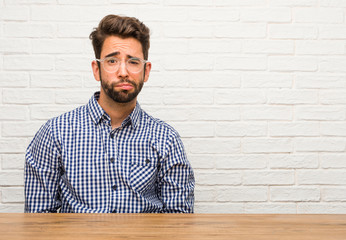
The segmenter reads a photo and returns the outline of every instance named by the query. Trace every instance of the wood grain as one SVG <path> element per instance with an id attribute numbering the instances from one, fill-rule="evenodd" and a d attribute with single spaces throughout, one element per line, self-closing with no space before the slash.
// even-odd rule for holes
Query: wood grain
<path id="1" fill-rule="evenodd" d="M 286 215 L 274 214 L 270 215 L 210 214 L 53 214 L 0 213 L 0 239 L 12 239 L 16 240 L 25 239 L 71 239 L 75 240 L 84 239 L 155 239 L 169 240 L 186 239 L 229 239 L 288 240 L 313 240 L 317 239 L 346 240 L 346 215 Z"/>

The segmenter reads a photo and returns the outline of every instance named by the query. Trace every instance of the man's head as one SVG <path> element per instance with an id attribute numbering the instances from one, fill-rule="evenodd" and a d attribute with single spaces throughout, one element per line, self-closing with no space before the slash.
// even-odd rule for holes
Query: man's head
<path id="1" fill-rule="evenodd" d="M 103 44 L 106 38 L 110 36 L 116 36 L 122 38 L 133 38 L 137 40 L 141 43 L 143 52 L 144 60 L 148 60 L 148 53 L 150 45 L 150 29 L 137 19 L 133 17 L 129 17 L 114 15 L 108 15 L 101 20 L 97 28 L 96 27 L 89 37 L 92 41 L 93 46 L 96 58 L 99 59 L 102 51 Z"/>
<path id="2" fill-rule="evenodd" d="M 151 63 L 147 61 L 148 57 L 149 41 L 149 30 L 145 25 L 135 18 L 126 17 L 122 17 L 114 15 L 109 15 L 102 19 L 98 27 L 90 35 L 95 52 L 96 60 L 92 62 L 93 73 L 96 80 L 101 82 L 101 94 L 100 99 L 104 97 L 118 103 L 134 103 L 143 85 L 148 79 L 151 68 Z"/>

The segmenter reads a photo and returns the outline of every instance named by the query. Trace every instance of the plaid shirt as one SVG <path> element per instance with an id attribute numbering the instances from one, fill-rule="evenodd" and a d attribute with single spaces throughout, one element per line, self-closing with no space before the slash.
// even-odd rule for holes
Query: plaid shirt
<path id="1" fill-rule="evenodd" d="M 137 213 L 141 212 L 168 213 L 178 212 L 193 213 L 194 195 L 194 176 L 193 171 L 186 157 L 183 145 L 177 132 L 167 124 L 150 116 L 140 108 L 138 102 L 132 113 L 125 119 L 120 127 L 112 130 L 110 116 L 98 105 L 99 91 L 91 99 L 88 104 L 50 120 L 41 127 L 28 147 L 26 153 L 25 174 L 25 212 L 111 213 Z"/>

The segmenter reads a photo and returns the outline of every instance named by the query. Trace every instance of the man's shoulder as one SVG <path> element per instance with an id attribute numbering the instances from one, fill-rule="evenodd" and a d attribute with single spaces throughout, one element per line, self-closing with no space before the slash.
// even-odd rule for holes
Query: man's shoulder
<path id="1" fill-rule="evenodd" d="M 145 120 L 147 124 L 151 129 L 152 130 L 161 133 L 163 133 L 178 137 L 179 137 L 179 133 L 175 130 L 176 129 L 166 122 L 158 118 L 156 118 L 144 111 L 143 112 L 143 117 Z"/>
<path id="2" fill-rule="evenodd" d="M 65 112 L 57 116 L 52 118 L 49 120 L 47 121 L 54 125 L 58 124 L 58 125 L 62 124 L 66 124 L 71 123 L 85 119 L 88 113 L 88 111 L 86 105 L 82 105 L 82 106 L 77 107 L 72 110 Z"/>

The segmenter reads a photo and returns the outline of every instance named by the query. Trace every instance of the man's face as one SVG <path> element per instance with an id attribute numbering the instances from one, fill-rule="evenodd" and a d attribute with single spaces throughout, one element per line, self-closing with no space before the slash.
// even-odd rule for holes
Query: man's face
<path id="1" fill-rule="evenodd" d="M 105 94 L 109 98 L 118 103 L 126 103 L 136 101 L 138 95 L 141 90 L 143 85 L 148 79 L 151 68 L 151 64 L 149 61 L 140 71 L 135 73 L 128 71 L 125 64 L 126 61 L 131 58 L 138 58 L 143 59 L 142 47 L 139 41 L 133 38 L 120 38 L 116 36 L 110 36 L 105 39 L 102 49 L 100 59 L 104 59 L 106 57 L 115 57 L 121 61 L 118 70 L 112 73 L 105 71 L 104 62 L 100 63 L 100 68 L 95 60 L 92 64 L 95 79 L 101 82 L 101 94 Z"/>

